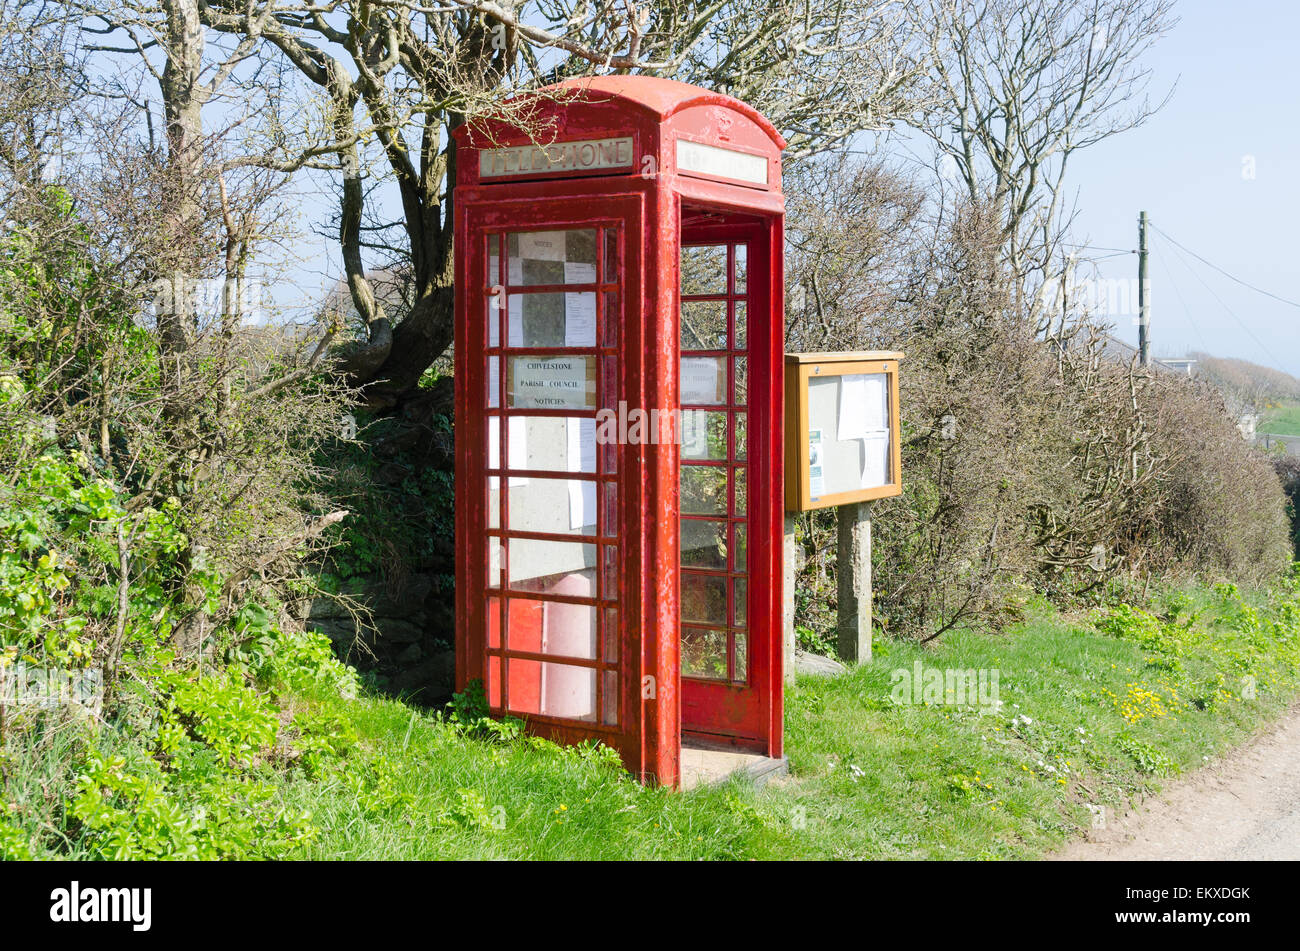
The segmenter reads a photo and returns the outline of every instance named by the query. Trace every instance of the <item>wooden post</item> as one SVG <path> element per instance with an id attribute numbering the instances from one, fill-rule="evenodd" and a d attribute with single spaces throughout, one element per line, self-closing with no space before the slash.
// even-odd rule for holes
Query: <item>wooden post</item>
<path id="1" fill-rule="evenodd" d="M 783 568 L 784 606 L 783 618 L 784 622 L 783 639 L 785 681 L 793 683 L 795 679 L 794 655 L 797 641 L 795 631 L 795 594 L 796 580 L 801 558 L 801 553 L 795 537 L 796 513 L 786 512 L 784 519 L 784 545 Z"/>
<path id="2" fill-rule="evenodd" d="M 838 542 L 837 570 L 838 604 L 838 651 L 842 660 L 849 663 L 870 661 L 872 654 L 871 521 L 871 501 L 837 506 Z"/>

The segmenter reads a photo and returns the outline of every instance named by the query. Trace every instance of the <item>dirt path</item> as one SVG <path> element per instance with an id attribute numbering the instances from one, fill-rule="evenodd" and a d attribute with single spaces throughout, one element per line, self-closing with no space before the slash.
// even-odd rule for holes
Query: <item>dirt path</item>
<path id="1" fill-rule="evenodd" d="M 1172 783 L 1165 792 L 1117 819 L 1108 816 L 1107 829 L 1090 831 L 1086 840 L 1071 844 L 1054 857 L 1065 860 L 1300 860 L 1300 705 L 1254 740 L 1209 766 Z"/>

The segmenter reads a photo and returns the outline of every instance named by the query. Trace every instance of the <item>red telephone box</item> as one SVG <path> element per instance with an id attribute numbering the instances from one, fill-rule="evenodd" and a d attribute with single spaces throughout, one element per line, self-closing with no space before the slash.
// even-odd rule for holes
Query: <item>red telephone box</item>
<path id="1" fill-rule="evenodd" d="M 494 714 L 520 716 L 534 732 L 566 743 L 596 738 L 619 750 L 628 769 L 650 781 L 678 784 L 682 742 L 782 757 L 783 200 L 780 181 L 782 137 L 756 110 L 728 96 L 657 77 L 616 76 L 568 81 L 542 91 L 512 117 L 457 129 L 455 213 L 456 270 L 457 686 L 481 679 Z"/>

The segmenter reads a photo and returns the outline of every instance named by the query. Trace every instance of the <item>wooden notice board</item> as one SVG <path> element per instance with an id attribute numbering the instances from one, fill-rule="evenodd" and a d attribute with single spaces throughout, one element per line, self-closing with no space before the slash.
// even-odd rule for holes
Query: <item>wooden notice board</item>
<path id="1" fill-rule="evenodd" d="M 891 351 L 786 354 L 786 510 L 803 511 L 895 496 L 901 494 L 901 465 L 898 372 L 903 353 Z"/>

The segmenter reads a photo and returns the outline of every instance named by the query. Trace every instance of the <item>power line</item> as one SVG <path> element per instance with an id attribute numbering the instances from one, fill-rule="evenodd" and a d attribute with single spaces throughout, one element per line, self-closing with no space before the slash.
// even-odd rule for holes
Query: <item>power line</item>
<path id="1" fill-rule="evenodd" d="M 1069 246 L 1079 249 L 1084 249 L 1098 251 L 1106 251 L 1115 252 L 1118 254 L 1131 254 L 1136 253 L 1136 249 L 1124 249 L 1109 247 L 1087 245 L 1085 244 L 1070 244 Z"/>
<path id="2" fill-rule="evenodd" d="M 1300 302 L 1290 300 L 1256 286 L 1235 276 L 1182 245 L 1161 229 L 1152 223 L 1151 227 L 1176 246 L 1209 267 L 1239 284 L 1273 299 L 1300 309 Z"/>
<path id="3" fill-rule="evenodd" d="M 1250 338 L 1254 341 L 1269 364 L 1280 371 L 1285 372 L 1272 358 L 1272 352 L 1249 327 L 1219 296 L 1191 266 L 1176 249 L 1175 256 L 1179 261 L 1233 319 Z M 1164 238 L 1171 241 L 1177 248 L 1182 248 L 1164 232 L 1160 232 Z"/>
<path id="4" fill-rule="evenodd" d="M 1202 345 L 1204 352 L 1208 354 L 1213 351 L 1193 316 L 1191 310 L 1178 287 L 1178 283 L 1175 279 L 1171 266 L 1160 256 L 1156 254 L 1155 259 L 1157 264 L 1169 279 L 1169 283 L 1182 307 L 1185 316 Z"/>

